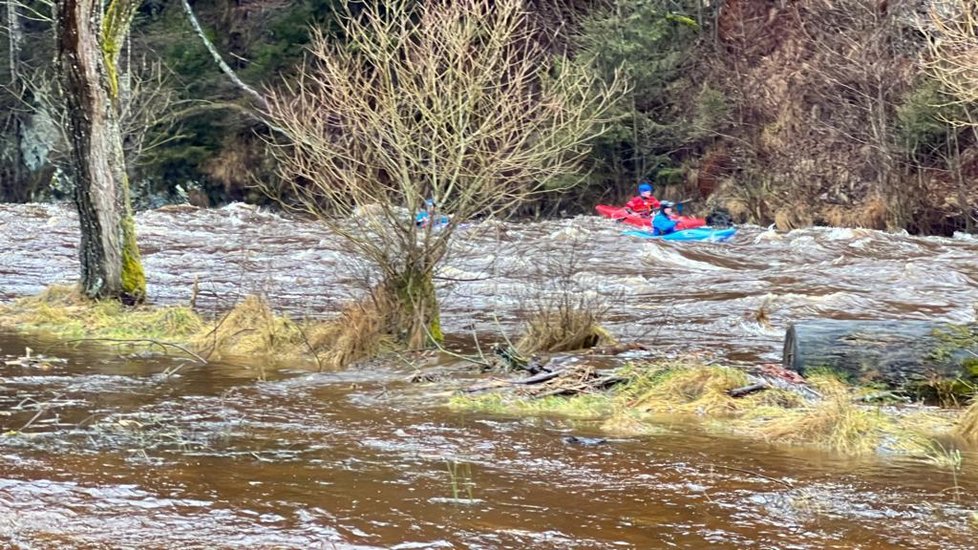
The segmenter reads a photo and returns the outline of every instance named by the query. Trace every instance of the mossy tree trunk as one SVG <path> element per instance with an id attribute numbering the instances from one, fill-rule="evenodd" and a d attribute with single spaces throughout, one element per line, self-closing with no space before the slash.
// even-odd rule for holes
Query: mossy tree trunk
<path id="1" fill-rule="evenodd" d="M 417 348 L 423 347 L 432 341 L 441 342 L 444 338 L 440 323 L 440 315 L 433 277 L 433 263 L 421 261 L 411 261 L 402 266 L 396 273 L 387 273 L 383 285 L 383 294 L 388 321 L 389 333 L 410 347 Z"/>
<path id="2" fill-rule="evenodd" d="M 58 0 L 55 6 L 57 54 L 59 77 L 65 97 L 70 145 L 70 170 L 75 182 L 75 198 L 81 229 L 81 284 L 84 294 L 95 299 L 119 299 L 130 304 L 145 299 L 145 279 L 137 245 L 119 119 L 118 57 L 137 5 L 133 0 L 112 0 L 103 8 L 103 2 L 92 0 Z"/>

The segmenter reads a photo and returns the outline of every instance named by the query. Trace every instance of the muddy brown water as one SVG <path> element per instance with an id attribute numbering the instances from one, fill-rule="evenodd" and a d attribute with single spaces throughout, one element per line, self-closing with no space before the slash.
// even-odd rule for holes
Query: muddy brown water
<path id="1" fill-rule="evenodd" d="M 410 384 L 408 365 L 381 363 L 334 373 L 314 373 L 302 368 L 267 369 L 262 363 L 194 365 L 175 358 L 130 356 L 128 350 L 79 346 L 0 333 L 0 366 L 0 427 L 0 460 L 0 548 L 974 548 L 978 486 L 971 452 L 958 472 L 919 460 L 877 456 L 854 459 L 817 451 L 709 435 L 676 419 L 664 419 L 654 434 L 613 438 L 598 446 L 568 445 L 562 436 L 600 436 L 596 423 L 547 417 L 526 418 L 454 412 L 443 408 L 445 384 Z M 625 239 L 605 220 L 585 218 L 529 224 L 487 223 L 468 227 L 440 277 L 445 328 L 454 334 L 512 332 L 531 301 L 566 288 L 609 304 L 608 326 L 621 337 L 653 344 L 660 354 L 690 350 L 742 361 L 777 361 L 785 324 L 800 317 L 973 319 L 978 292 L 977 242 L 969 238 L 921 238 L 859 230 L 813 229 L 782 234 L 746 227 L 729 243 L 656 243 Z M 371 276 L 338 242 L 314 225 L 237 205 L 212 211 L 142 213 L 138 220 L 152 297 L 160 303 L 186 302 L 195 276 L 203 290 L 198 306 L 217 311 L 248 292 L 265 292 L 276 306 L 298 315 L 329 315 Z M 0 206 L 0 300 L 37 292 L 47 284 L 75 277 L 76 226 L 70 210 L 59 206 Z M 26 348 L 67 360 L 44 364 L 16 362 Z M 770 323 L 758 323 L 755 312 L 764 306 Z"/>

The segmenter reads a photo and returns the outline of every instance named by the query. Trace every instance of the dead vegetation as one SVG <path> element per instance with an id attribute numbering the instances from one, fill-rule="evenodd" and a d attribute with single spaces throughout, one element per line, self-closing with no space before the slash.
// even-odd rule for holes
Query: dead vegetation
<path id="1" fill-rule="evenodd" d="M 319 354 L 323 363 L 331 368 L 339 368 L 376 355 L 388 349 L 393 349 L 395 344 L 384 327 L 383 300 L 375 296 L 362 302 L 348 305 L 335 320 L 325 323 L 320 323 L 310 327 L 306 334 L 308 346 Z"/>
<path id="2" fill-rule="evenodd" d="M 541 412 L 603 418 L 603 428 L 616 433 L 637 434 L 655 432 L 658 426 L 684 420 L 697 423 L 709 431 L 728 433 L 781 444 L 812 446 L 851 455 L 879 452 L 912 456 L 932 461 L 935 444 L 953 435 L 974 434 L 978 416 L 974 407 L 963 415 L 955 429 L 954 416 L 928 407 L 888 407 L 865 404 L 863 389 L 848 386 L 831 376 L 815 375 L 805 384 L 780 377 L 776 371 L 751 373 L 739 369 L 674 362 L 630 365 L 616 371 L 603 371 L 603 377 L 618 379 L 609 392 L 590 390 L 570 397 L 558 397 L 575 393 L 581 380 L 572 376 L 548 379 L 549 387 L 533 392 L 511 389 L 522 381 L 498 382 L 478 393 L 459 394 L 449 402 L 452 407 L 497 412 Z M 742 392 L 746 387 L 760 380 L 766 388 L 760 391 Z"/>
<path id="3" fill-rule="evenodd" d="M 974 400 L 964 411 L 955 427 L 954 432 L 957 436 L 974 443 L 978 443 L 978 400 Z"/>
<path id="4" fill-rule="evenodd" d="M 102 341 L 140 345 L 166 350 L 171 348 L 184 351 L 203 360 L 218 359 L 261 358 L 277 362 L 313 361 L 321 368 L 338 368 L 385 351 L 388 342 L 385 338 L 383 300 L 371 299 L 348 306 L 334 319 L 323 321 L 297 321 L 274 312 L 266 300 L 259 296 L 248 296 L 217 319 L 206 321 L 188 306 L 128 307 L 114 301 L 93 302 L 87 299 L 73 286 L 55 285 L 36 296 L 19 299 L 8 305 L 0 305 L 0 326 L 48 334 L 64 339 Z"/>
<path id="5" fill-rule="evenodd" d="M 536 310 L 525 324 L 524 332 L 516 346 L 519 351 L 526 354 L 541 352 L 564 352 L 592 348 L 599 345 L 614 345 L 616 342 L 610 333 L 599 324 L 600 311 L 588 305 L 585 299 L 576 299 L 569 295 L 564 295 L 556 304 L 542 305 Z"/>
<path id="6" fill-rule="evenodd" d="M 608 311 L 608 305 L 602 298 L 586 285 L 579 284 L 575 277 L 581 270 L 582 263 L 576 251 L 583 249 L 584 236 L 575 236 L 565 245 L 570 251 L 554 251 L 539 260 L 534 280 L 547 281 L 543 286 L 532 290 L 523 299 L 523 308 L 528 314 L 521 336 L 514 347 L 522 355 L 563 352 L 616 345 L 617 341 L 601 324 L 601 320 Z"/>
<path id="7" fill-rule="evenodd" d="M 711 167 L 712 202 L 727 207 L 738 221 L 777 225 L 782 230 L 818 225 L 908 230 L 912 232 L 943 233 L 973 227 L 971 207 L 976 201 L 975 188 L 969 185 L 975 170 L 966 160 L 974 142 L 974 133 L 960 129 L 961 121 L 976 119 L 941 91 L 928 92 L 942 83 L 959 97 L 970 97 L 974 75 L 961 69 L 974 44 L 974 8 L 944 8 L 932 22 L 920 17 L 920 3 L 905 1 L 848 0 L 833 2 L 814 0 L 776 5 L 740 0 L 726 3 L 718 18 L 714 44 L 708 46 L 721 52 L 706 70 L 706 81 L 732 104 L 731 136 L 724 136 L 702 154 L 708 160 L 717 150 L 730 161 Z M 930 74 L 918 60 L 929 59 Z"/>
<path id="8" fill-rule="evenodd" d="M 209 350 L 214 356 L 229 355 L 247 356 L 257 354 L 264 354 L 282 356 L 302 344 L 302 335 L 298 325 L 285 317 L 277 316 L 273 313 L 266 300 L 257 296 L 249 296 L 219 319 L 215 327 L 200 337 L 194 339 L 194 344 L 199 348 Z"/>

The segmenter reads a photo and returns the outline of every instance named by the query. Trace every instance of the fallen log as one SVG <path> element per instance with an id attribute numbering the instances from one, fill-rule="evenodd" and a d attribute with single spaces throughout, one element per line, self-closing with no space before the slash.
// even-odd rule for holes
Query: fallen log
<path id="1" fill-rule="evenodd" d="M 795 323 L 788 328 L 784 339 L 783 366 L 803 375 L 819 368 L 836 373 L 853 382 L 860 383 L 881 383 L 891 388 L 910 388 L 934 385 L 942 381 L 961 380 L 978 381 L 978 325 L 960 325 L 929 321 L 813 320 Z"/>

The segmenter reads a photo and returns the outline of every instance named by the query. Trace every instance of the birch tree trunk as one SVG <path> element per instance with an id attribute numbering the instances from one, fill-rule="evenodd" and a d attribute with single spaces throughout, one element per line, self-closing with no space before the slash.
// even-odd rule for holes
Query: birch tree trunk
<path id="1" fill-rule="evenodd" d="M 12 144 L 9 151 L 9 164 L 2 172 L 4 181 L 0 181 L 0 200 L 9 200 L 18 201 L 27 200 L 28 193 L 24 175 L 22 155 L 22 119 L 19 113 L 12 112 L 7 114 L 13 131 L 11 136 Z M 8 39 L 9 88 L 10 93 L 19 98 L 23 97 L 24 91 L 19 72 L 21 46 L 23 42 L 23 33 L 15 0 L 6 0 L 6 16 Z"/>
<path id="2" fill-rule="evenodd" d="M 16 83 L 19 79 L 19 64 L 21 47 L 23 36 L 17 9 L 17 2 L 14 0 L 7 0 L 6 5 L 6 11 L 8 27 L 9 51 L 8 50 L 10 77 L 11 83 Z"/>
<path id="3" fill-rule="evenodd" d="M 81 286 L 84 293 L 94 299 L 119 299 L 129 304 L 145 299 L 145 281 L 135 237 L 135 226 L 131 208 L 117 101 L 119 92 L 117 64 L 121 45 L 128 31 L 136 5 L 131 0 L 114 0 L 108 3 L 104 15 L 101 0 L 58 0 L 55 5 L 57 54 L 59 73 L 67 109 L 71 172 L 75 180 L 75 198 L 81 229 Z"/>

